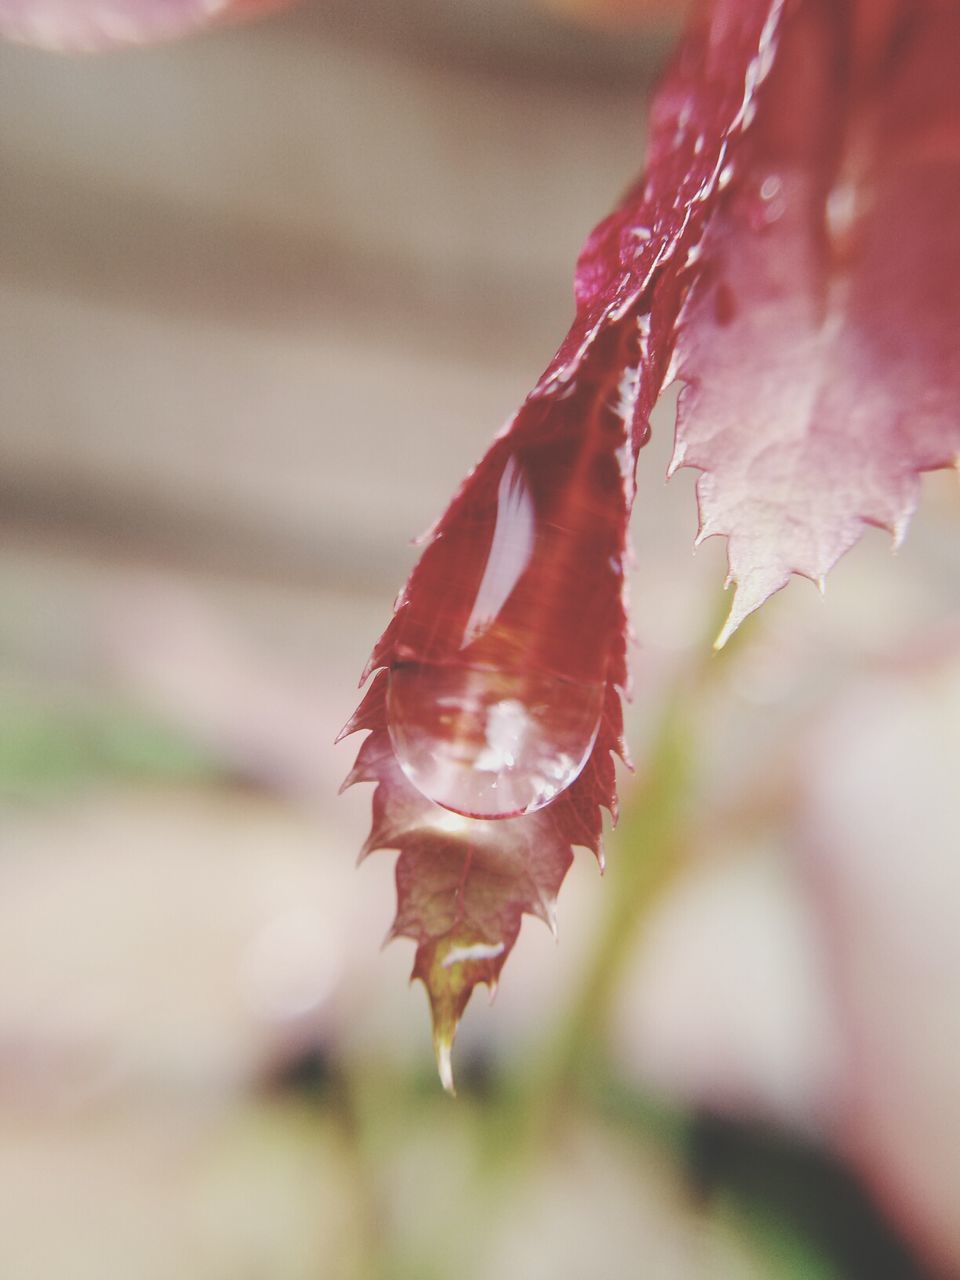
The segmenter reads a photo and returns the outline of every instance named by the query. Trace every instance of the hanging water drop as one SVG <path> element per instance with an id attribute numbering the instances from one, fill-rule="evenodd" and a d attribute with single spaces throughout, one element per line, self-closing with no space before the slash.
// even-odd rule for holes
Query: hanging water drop
<path id="1" fill-rule="evenodd" d="M 576 380 L 562 391 L 528 402 L 508 435 L 497 442 L 459 494 L 417 566 L 391 634 L 387 721 L 396 758 L 409 781 L 430 800 L 461 815 L 484 819 L 512 817 L 545 807 L 572 784 L 582 771 L 596 740 L 605 700 L 611 637 L 621 634 L 623 532 L 633 456 L 624 467 L 624 450 L 630 451 L 632 399 L 610 389 L 610 379 L 581 369 Z"/>
<path id="2" fill-rule="evenodd" d="M 420 792 L 438 804 L 466 816 L 489 819 L 523 814 L 544 807 L 576 779 L 588 758 L 597 733 L 604 696 L 604 684 L 586 684 L 539 672 L 512 672 L 452 663 L 408 663 L 397 663 L 391 671 L 387 703 L 392 742 L 403 771 Z"/>

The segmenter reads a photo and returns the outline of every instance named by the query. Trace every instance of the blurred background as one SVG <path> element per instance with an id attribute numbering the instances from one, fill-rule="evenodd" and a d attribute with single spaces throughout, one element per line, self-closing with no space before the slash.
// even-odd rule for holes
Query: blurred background
<path id="1" fill-rule="evenodd" d="M 621 774 L 625 818 L 609 840 L 606 876 L 581 851 L 560 897 L 560 944 L 528 920 L 493 1008 L 475 1000 L 457 1040 L 458 1100 L 444 1097 L 434 1073 L 424 992 L 408 986 L 409 943 L 378 949 L 392 916 L 392 854 L 353 868 L 368 823 L 369 787 L 335 797 L 356 747 L 331 743 L 356 702 L 356 681 L 426 527 L 549 360 L 572 314 L 572 265 L 584 236 L 641 166 L 648 95 L 680 28 L 675 6 L 634 6 L 630 25 L 520 0 L 317 0 L 255 24 L 221 28 L 175 45 L 76 60 L 0 45 L 0 1276 L 11 1279 L 361 1280 L 799 1277 L 804 1279 L 960 1276 L 960 838 L 956 762 L 960 755 L 960 512 L 955 475 L 934 475 L 904 549 L 873 531 L 832 576 L 826 605 L 805 582 L 776 597 L 719 659 L 709 653 L 722 613 L 723 546 L 690 551 L 696 523 L 691 474 L 663 483 L 672 435 L 670 392 L 643 457 L 634 531 L 635 696 L 627 716 L 637 775 Z"/>

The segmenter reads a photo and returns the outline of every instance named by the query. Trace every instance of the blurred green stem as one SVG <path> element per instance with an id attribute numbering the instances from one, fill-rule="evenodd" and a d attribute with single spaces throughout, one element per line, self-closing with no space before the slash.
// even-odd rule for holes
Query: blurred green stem
<path id="1" fill-rule="evenodd" d="M 695 734 L 702 719 L 702 699 L 724 669 L 731 645 L 717 654 L 704 644 L 693 666 L 680 673 L 670 693 L 641 780 L 625 808 L 605 886 L 606 912 L 579 988 L 552 1047 L 530 1081 L 533 1108 L 547 1124 L 572 1093 L 580 1091 L 585 1075 L 602 1058 L 613 1002 L 632 946 L 641 925 L 685 860 L 691 817 L 690 792 L 695 783 Z"/>
<path id="2" fill-rule="evenodd" d="M 684 692 L 667 707 L 642 783 L 626 809 L 616 849 L 616 858 L 605 876 L 606 908 L 594 950 L 554 1047 L 550 1083 L 554 1091 L 565 1092 L 600 1051 L 618 984 L 639 923 L 649 912 L 682 859 L 682 826 L 691 765 L 688 695 Z"/>

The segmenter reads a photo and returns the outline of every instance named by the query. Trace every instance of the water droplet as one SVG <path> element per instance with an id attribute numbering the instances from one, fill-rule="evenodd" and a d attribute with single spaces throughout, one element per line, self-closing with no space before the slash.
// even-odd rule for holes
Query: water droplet
<path id="1" fill-rule="evenodd" d="M 748 210 L 748 219 L 751 229 L 759 232 L 780 220 L 786 213 L 788 206 L 788 194 L 786 185 L 782 177 L 775 173 L 767 173 L 760 182 L 754 184 Z"/>
<path id="2" fill-rule="evenodd" d="M 584 363 L 564 391 L 529 400 L 508 435 L 499 440 L 458 495 L 414 572 L 397 624 L 390 656 L 387 721 L 396 757 L 407 778 L 431 801 L 471 818 L 506 818 L 545 807 L 578 777 L 592 750 L 603 710 L 611 649 L 621 634 L 624 537 L 633 466 L 632 420 L 639 387 L 635 371 L 637 334 L 633 323 L 597 339 L 597 364 Z M 616 384 L 609 371 L 627 367 L 632 375 Z"/>
<path id="3" fill-rule="evenodd" d="M 398 663 L 391 671 L 387 703 L 391 737 L 400 766 L 416 788 L 435 803 L 466 816 L 485 819 L 515 816 L 542 808 L 574 781 L 582 769 L 595 741 L 604 699 L 604 684 L 583 684 L 547 674 L 499 671 L 456 664 Z"/>

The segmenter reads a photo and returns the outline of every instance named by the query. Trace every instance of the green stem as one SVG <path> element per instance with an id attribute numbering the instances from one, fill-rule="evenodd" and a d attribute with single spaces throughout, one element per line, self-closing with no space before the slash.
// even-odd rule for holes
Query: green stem
<path id="1" fill-rule="evenodd" d="M 679 676 L 662 717 L 660 727 L 647 758 L 645 775 L 626 807 L 605 884 L 606 913 L 580 986 L 551 1051 L 530 1082 L 534 1108 L 548 1121 L 578 1088 L 585 1075 L 602 1055 L 612 1005 L 639 928 L 685 861 L 690 829 L 690 793 L 694 780 L 694 734 L 702 716 L 701 699 L 725 668 L 727 649 L 716 654 L 704 647 L 693 670 Z"/>
<path id="2" fill-rule="evenodd" d="M 640 921 L 648 914 L 682 858 L 681 830 L 690 769 L 689 736 L 685 698 L 680 697 L 667 709 L 638 794 L 631 799 L 617 843 L 616 856 L 605 876 L 606 913 L 593 952 L 555 1047 L 554 1086 L 565 1089 L 596 1054 L 609 1020 L 612 1002 Z"/>

